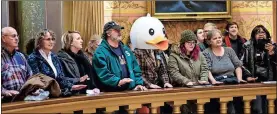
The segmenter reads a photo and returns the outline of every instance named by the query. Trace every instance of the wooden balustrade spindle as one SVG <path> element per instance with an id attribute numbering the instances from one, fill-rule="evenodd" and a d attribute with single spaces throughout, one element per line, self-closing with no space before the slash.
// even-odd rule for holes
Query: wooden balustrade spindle
<path id="1" fill-rule="evenodd" d="M 251 108 L 250 104 L 251 100 L 256 99 L 256 96 L 243 96 L 244 106 L 244 113 L 246 114 L 250 114 L 251 112 Z"/>
<path id="2" fill-rule="evenodd" d="M 173 113 L 176 114 L 177 114 L 181 113 L 180 108 L 183 104 L 187 104 L 187 100 L 177 100 L 179 101 L 174 101 Z"/>
<path id="3" fill-rule="evenodd" d="M 227 102 L 220 102 L 220 113 L 223 114 L 227 114 L 227 108 L 228 110 L 227 106 Z"/>
<path id="4" fill-rule="evenodd" d="M 96 113 L 96 109 L 94 108 L 86 108 L 88 109 L 83 109 L 83 113 L 87 114 L 90 113 Z"/>
<path id="5" fill-rule="evenodd" d="M 134 114 L 135 112 L 134 111 L 139 108 L 141 108 L 141 104 L 130 104 L 128 107 L 128 113 L 130 114 Z"/>
<path id="6" fill-rule="evenodd" d="M 158 109 L 159 107 L 164 105 L 164 102 L 155 102 L 151 103 L 151 113 L 153 114 L 157 114 L 158 113 Z"/>
<path id="7" fill-rule="evenodd" d="M 111 114 L 115 111 L 119 109 L 119 106 L 109 106 L 111 107 L 106 107 L 106 112 L 107 114 Z"/>
<path id="8" fill-rule="evenodd" d="M 151 107 L 151 113 L 153 114 L 157 114 L 158 112 L 158 107 Z"/>
<path id="9" fill-rule="evenodd" d="M 220 113 L 223 114 L 227 114 L 227 108 L 228 110 L 227 106 L 227 103 L 232 100 L 233 100 L 233 97 L 224 97 L 220 98 Z"/>
<path id="10" fill-rule="evenodd" d="M 210 101 L 210 99 L 197 99 L 197 113 L 200 114 L 204 114 L 204 110 L 205 112 L 204 108 L 204 104 Z"/>
<path id="11" fill-rule="evenodd" d="M 173 109 L 173 113 L 176 114 L 177 114 L 181 113 L 180 108 L 181 105 L 174 105 Z"/>
<path id="12" fill-rule="evenodd" d="M 270 114 L 274 114 L 275 112 L 275 108 L 274 101 L 276 98 L 276 94 L 270 94 L 272 95 L 267 95 L 268 103 L 269 103 L 268 106 L 268 113 Z"/>

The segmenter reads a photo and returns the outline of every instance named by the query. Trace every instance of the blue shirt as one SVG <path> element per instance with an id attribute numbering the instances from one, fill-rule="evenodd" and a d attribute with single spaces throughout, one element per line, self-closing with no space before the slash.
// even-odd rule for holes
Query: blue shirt
<path id="1" fill-rule="evenodd" d="M 13 53 L 9 53 L 6 49 L 2 47 L 1 58 L 1 73 L 2 91 L 9 90 L 15 90 L 19 91 L 23 85 L 32 74 L 32 71 L 28 64 L 26 59 L 24 55 L 22 53 L 15 51 Z"/>
<path id="2" fill-rule="evenodd" d="M 125 78 L 129 78 L 129 76 L 127 68 L 126 60 L 123 53 L 121 48 L 120 47 L 120 46 L 116 48 L 112 48 L 113 52 L 118 56 L 118 58 L 122 71 L 122 76 L 121 74 L 122 79 Z"/>

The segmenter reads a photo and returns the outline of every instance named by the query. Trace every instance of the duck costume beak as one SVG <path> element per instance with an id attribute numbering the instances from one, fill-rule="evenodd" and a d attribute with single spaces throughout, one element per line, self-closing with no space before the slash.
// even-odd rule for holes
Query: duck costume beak
<path id="1" fill-rule="evenodd" d="M 164 50 L 163 51 L 168 49 L 168 41 L 169 43 L 168 39 L 164 38 L 166 37 L 160 36 L 155 37 L 154 39 L 146 41 L 146 45 L 147 44 L 154 46 L 160 50 Z"/>

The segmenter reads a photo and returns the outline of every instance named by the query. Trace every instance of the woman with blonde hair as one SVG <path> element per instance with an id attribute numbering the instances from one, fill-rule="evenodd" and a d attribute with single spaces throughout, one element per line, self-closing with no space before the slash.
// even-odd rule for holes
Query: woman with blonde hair
<path id="1" fill-rule="evenodd" d="M 63 70 L 67 77 L 72 78 L 73 78 L 77 81 L 74 82 L 77 84 L 84 84 L 88 86 L 87 90 L 88 89 L 92 89 L 92 93 L 98 93 L 101 91 L 95 86 L 94 82 L 93 77 L 97 75 L 95 73 L 93 70 L 92 66 L 89 61 L 89 60 L 86 55 L 85 55 L 81 49 L 82 49 L 82 45 L 83 41 L 80 35 L 80 32 L 76 31 L 69 31 L 65 33 L 64 33 L 61 39 L 62 45 L 62 49 L 58 52 L 58 56 L 61 60 L 63 66 Z M 85 91 L 81 91 L 81 93 L 85 93 Z"/>
<path id="2" fill-rule="evenodd" d="M 35 40 L 35 50 L 29 55 L 28 59 L 28 63 L 30 66 L 33 72 L 33 74 L 41 73 L 46 75 L 52 78 L 57 80 L 57 81 L 60 85 L 63 93 L 68 95 L 71 94 L 72 94 L 73 91 L 77 91 L 82 89 L 86 87 L 86 85 L 78 84 L 80 85 L 75 85 L 72 78 L 66 78 L 63 71 L 62 66 L 56 54 L 53 53 L 52 50 L 55 44 L 55 35 L 53 31 L 46 29 L 45 29 L 38 33 L 38 37 Z"/>
<path id="3" fill-rule="evenodd" d="M 99 44 L 100 44 L 102 40 L 100 35 L 93 35 L 88 43 L 87 47 L 85 48 L 85 52 L 84 52 L 88 58 L 91 64 L 92 64 L 92 60 L 94 53 L 94 52 L 97 48 Z"/>

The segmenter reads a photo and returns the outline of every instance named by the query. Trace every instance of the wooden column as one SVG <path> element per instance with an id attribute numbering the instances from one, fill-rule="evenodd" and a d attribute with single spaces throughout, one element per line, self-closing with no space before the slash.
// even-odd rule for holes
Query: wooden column
<path id="1" fill-rule="evenodd" d="M 158 109 L 159 107 L 164 105 L 164 102 L 155 102 L 151 103 L 151 113 L 153 114 L 157 114 L 158 113 Z"/>
<path id="2" fill-rule="evenodd" d="M 268 113 L 270 114 L 274 114 L 275 112 L 275 108 L 274 101 L 276 98 L 276 94 L 270 94 L 272 95 L 267 95 L 268 103 L 269 103 L 268 106 Z"/>
<path id="3" fill-rule="evenodd" d="M 175 114 L 180 113 L 181 113 L 180 109 L 181 105 L 186 104 L 187 104 L 187 100 L 183 100 L 181 101 L 174 101 L 173 113 Z"/>
<path id="4" fill-rule="evenodd" d="M 46 12 L 45 8 L 46 4 L 45 5 L 46 1 L 20 1 L 18 2 L 18 6 L 17 13 L 18 11 L 17 17 L 18 15 L 16 26 L 17 29 L 18 27 L 18 31 L 17 31 L 20 36 L 19 39 L 19 49 L 24 52 L 26 52 L 25 44 L 29 39 L 38 37 L 37 36 L 38 32 L 45 28 L 46 28 Z M 58 21 L 59 20 L 55 21 L 58 22 Z"/>
<path id="5" fill-rule="evenodd" d="M 243 96 L 244 106 L 244 113 L 246 114 L 250 114 L 251 112 L 251 108 L 250 104 L 251 100 L 256 99 L 256 96 Z"/>
<path id="6" fill-rule="evenodd" d="M 228 110 L 227 106 L 227 103 L 232 100 L 233 100 L 233 97 L 224 97 L 220 98 L 220 113 L 223 114 L 227 114 L 227 108 Z"/>
<path id="7" fill-rule="evenodd" d="M 197 113 L 200 114 L 204 114 L 204 105 L 205 103 L 210 101 L 210 99 L 208 98 L 204 98 L 206 99 L 197 99 Z"/>

